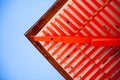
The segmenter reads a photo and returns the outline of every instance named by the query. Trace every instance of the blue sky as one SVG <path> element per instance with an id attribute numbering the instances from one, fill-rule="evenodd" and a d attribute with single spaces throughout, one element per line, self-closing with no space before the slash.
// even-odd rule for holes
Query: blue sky
<path id="1" fill-rule="evenodd" d="M 49 8 L 55 1 L 56 0 L 0 0 L 0 40 L 0 80 L 64 80 L 64 78 L 58 73 L 56 69 L 54 69 L 52 65 L 44 58 L 30 42 L 25 38 L 24 33 L 40 18 Z"/>

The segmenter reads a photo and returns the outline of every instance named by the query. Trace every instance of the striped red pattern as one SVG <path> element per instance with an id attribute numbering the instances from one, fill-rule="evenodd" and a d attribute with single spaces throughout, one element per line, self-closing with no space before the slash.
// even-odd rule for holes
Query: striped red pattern
<path id="1" fill-rule="evenodd" d="M 56 14 L 44 27 L 36 36 L 87 36 L 111 36 L 120 37 L 120 0 L 68 0 L 68 1 Z M 103 80 L 108 79 L 115 80 L 120 79 L 120 47 L 110 46 L 94 46 L 87 44 L 77 44 L 79 43 L 73 44 L 58 42 L 59 43 L 50 42 L 43 42 L 43 41 L 39 43 L 43 45 L 43 46 L 51 55 L 63 68 L 74 80 Z"/>

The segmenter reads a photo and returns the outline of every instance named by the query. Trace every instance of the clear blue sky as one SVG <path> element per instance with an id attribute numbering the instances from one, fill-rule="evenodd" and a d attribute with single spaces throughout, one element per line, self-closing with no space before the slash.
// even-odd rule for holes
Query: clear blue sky
<path id="1" fill-rule="evenodd" d="M 54 69 L 52 65 L 40 54 L 39 53 L 35 47 L 25 38 L 24 33 L 40 18 L 49 8 L 55 1 L 56 0 L 0 0 L 0 80 L 64 80 L 64 78 L 58 73 L 56 69 Z"/>

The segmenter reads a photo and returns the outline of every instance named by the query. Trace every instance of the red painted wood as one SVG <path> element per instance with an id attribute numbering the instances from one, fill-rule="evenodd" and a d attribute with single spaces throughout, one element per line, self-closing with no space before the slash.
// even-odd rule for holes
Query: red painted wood
<path id="1" fill-rule="evenodd" d="M 113 47 L 115 48 L 111 48 L 113 49 L 107 53 L 106 54 L 97 64 L 92 67 L 92 69 L 94 69 L 99 68 L 99 72 L 98 70 L 90 79 L 91 80 L 95 79 L 101 72 L 99 67 L 108 57 L 118 49 L 118 47 Z"/>
<path id="2" fill-rule="evenodd" d="M 74 71 L 81 63 L 82 65 L 82 61 L 83 62 L 87 59 L 89 59 L 93 52 L 97 50 L 96 49 L 99 47 L 96 47 L 94 48 L 86 55 L 85 56 L 82 60 L 78 62 L 74 68 L 70 71 L 70 73 Z M 88 67 L 91 63 L 89 61 L 87 64 L 83 66 L 83 68 L 78 71 L 73 77 L 75 78 Z"/>
<path id="3" fill-rule="evenodd" d="M 90 46 L 91 45 L 87 45 L 82 51 L 81 49 L 81 52 L 74 57 L 64 68 L 66 69 L 67 68 L 79 58 Z"/>
<path id="4" fill-rule="evenodd" d="M 92 15 L 85 9 L 84 8 L 84 7 L 80 5 L 77 1 L 78 0 L 73 0 L 73 3 L 77 6 L 78 6 L 80 10 L 81 10 L 89 17 Z"/>
<path id="5" fill-rule="evenodd" d="M 116 75 L 110 79 L 112 80 L 118 80 L 116 79 L 120 78 L 120 69 L 117 73 L 118 74 L 114 74 Z"/>
<path id="6" fill-rule="evenodd" d="M 100 79 L 100 80 L 104 80 L 106 78 L 110 78 L 111 74 L 118 70 L 120 65 L 120 61 L 114 66 L 111 69 L 111 70 L 106 73 L 105 74 L 105 70 L 109 68 L 109 66 L 113 63 L 118 59 L 119 59 L 120 55 L 119 53 L 115 54 L 116 55 L 101 68 L 100 65 L 102 65 L 113 53 L 119 49 L 120 43 L 120 38 L 117 36 L 120 36 L 120 20 L 119 22 L 120 15 L 120 11 L 117 10 L 119 9 L 115 9 L 114 6 L 110 5 L 114 2 L 119 8 L 120 6 L 120 2 L 117 0 L 101 0 L 103 1 L 92 0 L 92 2 L 96 5 L 98 9 L 96 9 L 86 0 L 79 0 L 81 1 L 94 13 L 92 14 L 85 9 L 84 6 L 81 5 L 78 0 L 72 0 L 72 4 L 67 3 L 67 8 L 63 8 L 63 14 L 62 12 L 58 14 L 58 16 L 54 18 L 54 22 L 50 21 L 51 26 L 55 28 L 60 34 L 59 36 L 50 26 L 45 28 L 47 29 L 42 31 L 42 32 L 45 36 L 43 40 L 45 41 L 45 44 L 42 46 L 47 47 L 45 46 L 49 45 L 49 42 L 53 42 L 52 45 L 46 50 L 48 51 L 52 50 L 58 43 L 59 42 L 61 42 L 55 50 L 51 53 L 53 57 L 54 55 L 57 62 L 59 59 L 59 64 L 65 67 L 62 68 L 67 71 L 70 76 L 72 74 L 73 79 L 78 78 L 79 76 L 88 66 L 93 65 L 80 79 L 82 80 L 86 80 L 86 79 L 95 69 L 99 70 L 90 76 L 90 80 L 94 80 L 97 77 L 102 73 L 104 73 Z M 103 47 L 91 60 L 90 57 L 94 52 L 100 48 L 101 47 Z M 77 46 L 65 56 L 66 52 L 76 43 L 77 43 Z M 88 18 L 88 19 L 85 18 L 74 6 L 74 5 L 78 7 Z M 118 71 L 113 78 L 110 79 L 115 80 L 118 78 L 119 78 L 120 72 L 120 71 Z M 76 56 L 75 53 L 79 49 L 80 49 L 83 44 L 88 45 L 81 50 Z M 114 24 L 112 24 L 100 13 L 104 13 L 107 17 L 109 17 Z M 100 32 L 97 30 L 95 26 L 92 26 L 92 22 L 94 24 L 101 30 L 105 33 L 105 36 Z M 85 51 L 89 49 L 91 46 L 92 45 L 95 47 L 87 54 L 85 54 Z M 83 54 L 87 55 L 77 63 L 76 62 L 80 56 Z M 85 60 L 87 60 L 90 59 L 81 69 L 78 69 L 79 66 L 84 63 Z M 97 64 L 96 61 L 102 54 L 106 54 L 104 57 L 103 56 Z M 95 37 L 91 32 L 86 29 L 86 27 L 90 28 L 96 35 Z M 83 23 L 82 23 L 74 16 L 77 16 L 82 20 L 83 20 Z M 105 9 L 109 8 L 114 14 L 108 13 L 110 12 Z M 66 43 L 70 43 L 69 44 L 67 47 L 63 49 L 63 45 L 64 47 L 66 44 Z M 104 24 L 102 24 L 98 21 L 97 20 L 98 17 Z M 111 47 L 112 46 L 111 50 L 109 52 L 105 52 Z M 82 30 L 83 32 L 88 36 L 85 36 L 82 34 Z M 74 21 L 79 27 L 79 29 L 76 25 L 75 27 Z M 68 26 L 72 28 L 74 31 L 68 28 Z M 68 67 L 69 68 L 71 67 L 70 71 L 68 71 Z M 99 3 L 100 1 L 103 3 L 102 5 Z M 110 30 L 107 29 L 106 26 L 110 28 Z M 80 39 L 74 37 L 78 36 Z M 62 48 L 63 50 L 61 53 L 60 51 Z M 48 31 L 52 34 L 50 34 L 47 32 Z M 116 16 L 118 16 L 118 17 L 116 20 Z M 68 33 L 67 35 L 65 32 L 65 31 Z M 75 63 L 76 63 L 74 66 L 72 65 Z M 75 14 L 75 15 L 72 14 L 72 12 Z M 109 32 L 112 31 L 113 31 L 113 33 Z M 74 59 L 73 56 L 73 55 L 75 55 Z M 56 53 L 60 52 L 59 54 Z M 66 14 L 67 16 L 67 17 L 65 16 Z M 64 31 L 62 30 L 63 28 L 64 30 Z M 69 59 L 71 58 L 72 56 L 72 59 Z M 114 16 L 115 13 L 115 18 Z M 119 47 L 114 47 L 117 46 Z"/>

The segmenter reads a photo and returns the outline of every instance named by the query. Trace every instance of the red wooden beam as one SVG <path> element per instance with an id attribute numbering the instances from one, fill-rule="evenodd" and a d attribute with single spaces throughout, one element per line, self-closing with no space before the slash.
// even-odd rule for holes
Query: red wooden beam
<path id="1" fill-rule="evenodd" d="M 81 43 L 82 44 L 87 43 L 97 46 L 120 46 L 120 37 L 86 37 L 72 36 L 36 36 L 32 38 L 36 41 L 54 42 L 58 42 L 69 43 Z"/>

